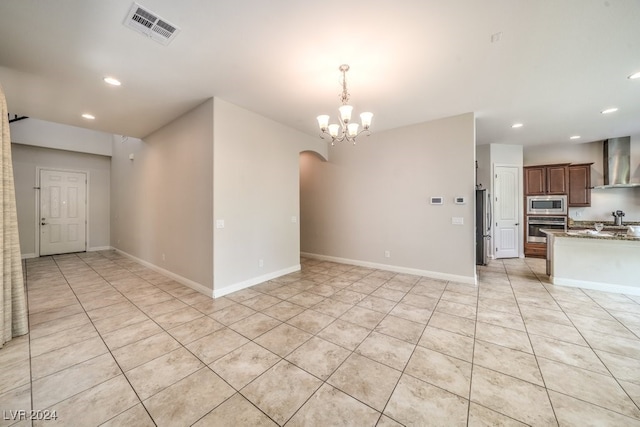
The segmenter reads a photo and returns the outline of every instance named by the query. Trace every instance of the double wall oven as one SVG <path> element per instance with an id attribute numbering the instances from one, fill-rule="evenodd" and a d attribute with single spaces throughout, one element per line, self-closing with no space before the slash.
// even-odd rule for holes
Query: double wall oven
<path id="1" fill-rule="evenodd" d="M 544 196 L 527 196 L 527 207 L 526 242 L 531 243 L 546 243 L 546 235 L 540 231 L 543 229 L 566 231 L 567 227 L 567 195 L 548 195 Z"/>

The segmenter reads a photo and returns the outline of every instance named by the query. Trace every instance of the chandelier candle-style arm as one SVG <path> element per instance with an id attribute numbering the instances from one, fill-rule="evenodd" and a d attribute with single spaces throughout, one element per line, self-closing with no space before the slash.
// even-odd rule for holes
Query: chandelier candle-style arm
<path id="1" fill-rule="evenodd" d="M 328 135 L 331 139 L 331 145 L 335 145 L 335 142 L 349 141 L 355 144 L 357 136 L 363 133 L 369 135 L 373 114 L 370 112 L 364 112 L 360 114 L 362 129 L 359 130 L 360 124 L 351 121 L 353 109 L 352 105 L 348 105 L 349 97 L 346 80 L 346 73 L 349 69 L 348 65 L 344 64 L 339 67 L 339 70 L 342 74 L 342 92 L 340 96 L 342 104 L 339 108 L 338 124 L 329 124 L 330 115 L 321 115 L 317 117 L 318 124 L 321 133 L 320 137 L 324 139 L 324 135 Z"/>

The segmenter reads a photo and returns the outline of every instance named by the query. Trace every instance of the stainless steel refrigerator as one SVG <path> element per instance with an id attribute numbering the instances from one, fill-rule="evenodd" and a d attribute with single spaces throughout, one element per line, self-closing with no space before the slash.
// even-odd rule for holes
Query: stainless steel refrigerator
<path id="1" fill-rule="evenodd" d="M 490 246 L 492 215 L 491 210 L 491 206 L 488 193 L 486 189 L 478 189 L 476 192 L 476 219 L 475 224 L 476 222 L 476 265 L 487 265 L 488 257 Z"/>

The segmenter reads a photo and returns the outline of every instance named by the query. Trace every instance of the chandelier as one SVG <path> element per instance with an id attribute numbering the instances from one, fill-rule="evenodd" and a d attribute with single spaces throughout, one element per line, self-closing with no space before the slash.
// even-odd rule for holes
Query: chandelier
<path id="1" fill-rule="evenodd" d="M 349 65 L 344 64 L 339 67 L 339 70 L 342 74 L 342 92 L 340 96 L 342 104 L 339 108 L 339 124 L 329 124 L 330 115 L 321 115 L 317 117 L 318 124 L 321 132 L 321 136 L 324 140 L 324 135 L 328 135 L 331 139 L 331 145 L 335 145 L 335 142 L 350 141 L 355 145 L 357 136 L 363 133 L 370 135 L 369 129 L 371 124 L 373 113 L 369 112 L 364 112 L 360 114 L 362 129 L 359 130 L 360 124 L 351 121 L 353 107 L 347 104 L 350 96 L 347 90 L 346 73 L 349 69 Z"/>

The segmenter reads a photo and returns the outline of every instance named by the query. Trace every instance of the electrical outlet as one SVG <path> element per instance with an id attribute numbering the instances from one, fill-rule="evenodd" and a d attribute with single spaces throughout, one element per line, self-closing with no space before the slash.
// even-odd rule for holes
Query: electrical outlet
<path id="1" fill-rule="evenodd" d="M 216 228 L 221 229 L 225 227 L 225 223 L 224 220 L 216 220 Z"/>
<path id="2" fill-rule="evenodd" d="M 265 260 L 261 259 L 259 261 L 259 266 L 260 268 L 264 267 L 264 261 Z"/>
<path id="3" fill-rule="evenodd" d="M 296 216 L 292 216 L 291 218 L 291 222 L 293 223 L 297 223 L 297 218 Z"/>
<path id="4" fill-rule="evenodd" d="M 389 252 L 388 250 L 384 252 L 385 259 L 386 258 L 390 258 L 391 256 L 390 250 Z"/>
<path id="5" fill-rule="evenodd" d="M 164 252 L 162 255 L 162 260 L 165 261 L 166 261 L 166 258 Z"/>

